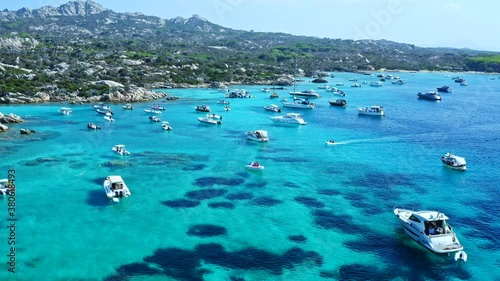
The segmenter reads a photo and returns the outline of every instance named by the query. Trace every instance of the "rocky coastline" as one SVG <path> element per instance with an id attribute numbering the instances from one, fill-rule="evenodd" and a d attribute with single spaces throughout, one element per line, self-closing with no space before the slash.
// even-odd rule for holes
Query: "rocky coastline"
<path id="1" fill-rule="evenodd" d="M 20 123 L 25 121 L 19 116 L 11 113 L 6 115 L 4 115 L 1 111 L 0 114 L 0 132 L 4 132 L 8 130 L 10 128 L 4 124 L 13 123 Z"/>
<path id="2" fill-rule="evenodd" d="M 57 91 L 41 91 L 31 95 L 20 93 L 8 92 L 0 96 L 0 104 L 26 104 L 55 102 L 67 102 L 72 104 L 81 103 L 109 102 L 114 103 L 131 103 L 151 101 L 164 98 L 168 100 L 175 100 L 176 98 L 163 91 L 155 91 L 157 90 L 168 89 L 209 88 L 225 88 L 232 85 L 264 85 L 287 86 L 293 85 L 294 79 L 291 75 L 283 75 L 274 80 L 256 80 L 249 83 L 236 81 L 228 82 L 217 82 L 198 84 L 194 85 L 185 83 L 155 82 L 145 87 L 140 87 L 133 85 L 127 87 L 117 82 L 106 80 L 99 81 L 93 83 L 108 86 L 110 91 L 105 94 L 100 94 L 92 92 L 82 95 L 77 92 L 71 93 L 65 92 L 61 93 Z"/>

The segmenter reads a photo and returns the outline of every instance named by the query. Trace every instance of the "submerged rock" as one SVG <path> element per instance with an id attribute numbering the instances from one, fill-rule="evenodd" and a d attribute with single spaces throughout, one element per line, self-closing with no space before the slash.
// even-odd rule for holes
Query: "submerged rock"
<path id="1" fill-rule="evenodd" d="M 0 112 L 0 123 L 20 123 L 25 121 L 19 116 L 11 113 L 11 114 L 4 115 L 4 114 Z"/>

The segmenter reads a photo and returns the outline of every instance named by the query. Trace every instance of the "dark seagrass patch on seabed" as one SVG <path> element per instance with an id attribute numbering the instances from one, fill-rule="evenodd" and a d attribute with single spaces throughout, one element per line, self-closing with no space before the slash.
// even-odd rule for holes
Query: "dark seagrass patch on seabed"
<path id="1" fill-rule="evenodd" d="M 274 206 L 282 203 L 282 201 L 271 197 L 265 196 L 261 197 L 258 197 L 253 200 L 253 202 L 255 205 L 268 206 Z"/>
<path id="2" fill-rule="evenodd" d="M 239 192 L 237 193 L 231 193 L 226 195 L 225 198 L 229 200 L 248 200 L 253 198 L 253 194 L 249 192 Z"/>
<path id="3" fill-rule="evenodd" d="M 201 203 L 198 201 L 183 199 L 179 199 L 177 200 L 170 200 L 161 202 L 162 204 L 172 208 L 188 208 L 197 207 Z"/>
<path id="4" fill-rule="evenodd" d="M 134 263 L 122 266 L 117 269 L 117 274 L 106 277 L 104 281 L 127 280 L 133 277 L 144 276 L 159 276 L 164 275 L 176 280 L 187 281 L 204 281 L 204 275 L 210 272 L 202 267 L 202 263 L 216 265 L 228 269 L 240 271 L 245 270 L 253 271 L 258 270 L 263 270 L 275 275 L 281 275 L 285 269 L 292 270 L 297 266 L 305 262 L 310 266 L 321 266 L 323 263 L 323 257 L 316 252 L 310 251 L 305 251 L 299 248 L 295 247 L 288 250 L 282 254 L 276 254 L 255 248 L 246 248 L 238 251 L 228 252 L 220 244 L 213 243 L 209 244 L 200 244 L 193 250 L 188 250 L 176 248 L 167 248 L 157 249 L 153 255 L 144 258 L 144 263 Z M 158 269 L 153 271 L 149 271 L 152 268 Z"/>
<path id="5" fill-rule="evenodd" d="M 263 188 L 267 186 L 268 182 L 266 181 L 258 181 L 256 182 L 249 182 L 245 184 L 245 187 L 250 188 Z"/>
<path id="6" fill-rule="evenodd" d="M 229 202 L 212 202 L 207 205 L 211 208 L 218 209 L 234 209 L 235 207 L 235 205 L 233 203 Z"/>
<path id="7" fill-rule="evenodd" d="M 288 236 L 289 237 L 287 238 L 291 241 L 299 243 L 303 243 L 307 241 L 307 238 L 303 235 L 292 235 Z"/>
<path id="8" fill-rule="evenodd" d="M 301 187 L 297 184 L 292 182 L 286 182 L 283 184 L 285 187 L 295 188 L 299 188 Z"/>
<path id="9" fill-rule="evenodd" d="M 322 189 L 318 190 L 318 193 L 322 195 L 329 196 L 334 196 L 341 195 L 341 192 L 337 190 L 331 189 Z"/>
<path id="10" fill-rule="evenodd" d="M 209 237 L 225 235 L 227 232 L 226 228 L 220 226 L 209 224 L 199 224 L 191 226 L 187 233 L 187 235 L 193 236 L 204 237 Z"/>
<path id="11" fill-rule="evenodd" d="M 33 160 L 26 161 L 22 164 L 25 166 L 38 166 L 42 165 L 51 166 L 56 166 L 60 164 L 65 162 L 65 160 L 64 158 L 52 157 L 40 157 L 42 158 L 37 158 Z"/>
<path id="12" fill-rule="evenodd" d="M 190 164 L 192 165 L 183 166 L 182 170 L 187 171 L 200 171 L 206 168 L 207 166 L 203 164 Z"/>
<path id="13" fill-rule="evenodd" d="M 350 201 L 350 204 L 354 207 L 362 209 L 364 214 L 369 215 L 374 215 L 383 213 L 387 211 L 378 202 L 378 198 L 374 198 L 372 202 L 362 194 L 358 192 L 351 192 L 343 194 L 342 193 L 342 197 Z"/>
<path id="14" fill-rule="evenodd" d="M 232 178 L 212 177 L 202 177 L 195 180 L 195 185 L 202 187 L 207 187 L 215 185 L 236 186 L 237 186 L 241 185 L 244 181 L 243 179 L 237 178 Z"/>
<path id="15" fill-rule="evenodd" d="M 299 196 L 294 198 L 296 202 L 300 203 L 310 208 L 322 208 L 325 206 L 324 203 L 321 202 L 316 199 L 316 198 L 304 196 Z"/>
<path id="16" fill-rule="evenodd" d="M 314 223 L 319 226 L 326 229 L 335 229 L 341 232 L 351 234 L 357 234 L 366 232 L 366 228 L 359 226 L 354 224 L 352 218 L 346 215 L 335 215 L 332 211 L 322 210 L 317 209 L 312 212 L 314 219 Z"/>
<path id="17" fill-rule="evenodd" d="M 214 198 L 222 196 L 227 193 L 227 190 L 223 189 L 203 189 L 199 190 L 196 190 L 185 193 L 185 196 L 190 199 L 195 200 L 202 200 Z"/>

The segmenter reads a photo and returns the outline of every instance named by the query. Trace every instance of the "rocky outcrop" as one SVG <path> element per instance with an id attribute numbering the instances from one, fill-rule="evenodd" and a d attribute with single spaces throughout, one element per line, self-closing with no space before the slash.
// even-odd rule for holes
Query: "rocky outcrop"
<path id="1" fill-rule="evenodd" d="M 9 127 L 0 123 L 0 132 L 4 132 L 8 130 L 9 128 Z"/>
<path id="2" fill-rule="evenodd" d="M 154 92 L 150 90 L 140 87 L 132 87 L 128 92 L 122 93 L 119 91 L 112 92 L 101 97 L 100 101 L 117 102 L 137 102 L 153 100 L 159 99 L 167 96 L 167 94 L 163 92 Z"/>
<path id="3" fill-rule="evenodd" d="M 313 83 L 328 83 L 328 81 L 322 78 L 317 78 L 311 81 Z"/>
<path id="4" fill-rule="evenodd" d="M 20 123 L 25 121 L 19 116 L 11 113 L 6 115 L 0 112 L 0 123 Z"/>
<path id="5" fill-rule="evenodd" d="M 295 80 L 292 76 L 284 75 L 278 78 L 277 78 L 274 84 L 274 85 L 281 86 L 289 86 L 293 85 L 293 84 Z"/>

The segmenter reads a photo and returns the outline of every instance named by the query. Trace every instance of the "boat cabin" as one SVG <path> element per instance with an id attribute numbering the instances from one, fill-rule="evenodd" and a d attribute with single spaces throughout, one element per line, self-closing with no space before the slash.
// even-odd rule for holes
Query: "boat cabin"
<path id="1" fill-rule="evenodd" d="M 414 223 L 416 223 L 415 227 L 419 228 L 422 231 L 428 236 L 435 235 L 446 234 L 448 231 L 448 226 L 446 222 L 447 218 L 444 214 L 433 211 L 426 212 L 421 212 L 412 214 L 408 219 Z"/>

